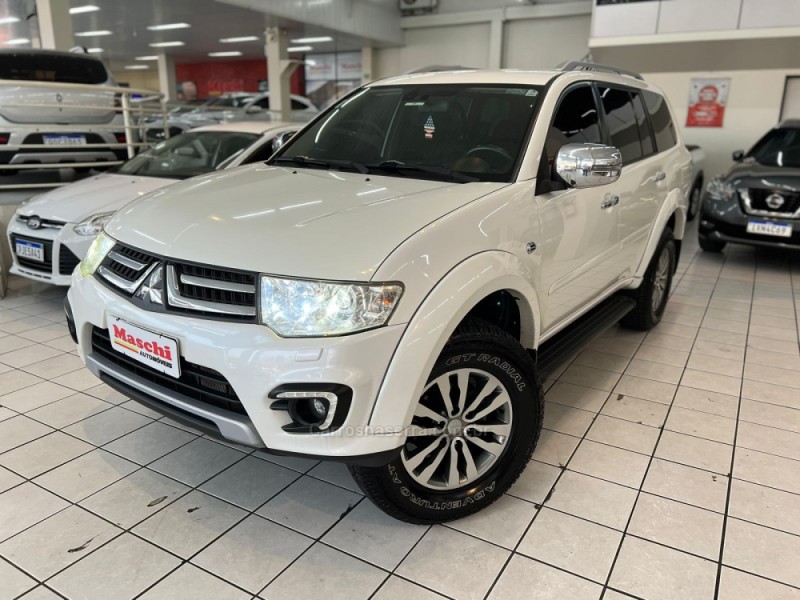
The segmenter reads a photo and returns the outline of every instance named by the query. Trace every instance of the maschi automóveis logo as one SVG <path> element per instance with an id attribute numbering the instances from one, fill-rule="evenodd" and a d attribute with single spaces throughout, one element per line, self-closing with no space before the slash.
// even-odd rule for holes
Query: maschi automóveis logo
<path id="1" fill-rule="evenodd" d="M 149 359 L 166 367 L 171 367 L 173 359 L 170 348 L 165 346 L 160 345 L 155 341 L 149 342 L 128 333 L 125 329 L 114 324 L 112 327 L 113 331 L 113 343 L 139 354 Z"/>

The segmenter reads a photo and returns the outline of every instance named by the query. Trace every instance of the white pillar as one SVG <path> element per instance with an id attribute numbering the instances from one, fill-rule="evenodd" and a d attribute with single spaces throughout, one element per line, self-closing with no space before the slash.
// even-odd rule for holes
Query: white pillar
<path id="1" fill-rule="evenodd" d="M 373 62 L 374 52 L 372 46 L 363 46 L 361 52 L 361 70 L 362 74 L 361 79 L 361 85 L 366 84 L 370 82 L 374 79 L 373 74 Z"/>
<path id="2" fill-rule="evenodd" d="M 500 18 L 491 19 L 490 29 L 489 69 L 498 69 L 502 68 L 503 41 L 503 20 Z"/>
<path id="3" fill-rule="evenodd" d="M 75 45 L 73 38 L 73 31 L 71 17 L 69 13 L 70 0 L 35 0 L 39 34 L 41 48 L 46 49 L 66 51 Z"/>
<path id="4" fill-rule="evenodd" d="M 268 28 L 265 33 L 266 37 L 265 51 L 267 62 L 271 117 L 278 120 L 285 121 L 291 121 L 290 82 L 290 78 L 299 63 L 295 61 L 290 61 L 288 57 L 288 35 L 286 30 L 278 28 Z"/>
<path id="5" fill-rule="evenodd" d="M 158 54 L 157 68 L 158 66 L 159 90 L 163 95 L 166 102 L 170 102 L 176 100 L 177 86 L 174 58 L 170 55 L 162 52 Z"/>

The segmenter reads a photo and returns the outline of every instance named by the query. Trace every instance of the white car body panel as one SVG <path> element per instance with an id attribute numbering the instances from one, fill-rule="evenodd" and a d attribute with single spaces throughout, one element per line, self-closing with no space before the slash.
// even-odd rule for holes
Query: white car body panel
<path id="1" fill-rule="evenodd" d="M 440 351 L 470 308 L 495 291 L 509 291 L 520 310 L 520 342 L 530 350 L 621 287 L 637 288 L 666 223 L 672 217 L 676 240 L 684 236 L 685 192 L 690 182 L 691 164 L 678 134 L 678 146 L 627 167 L 616 183 L 590 189 L 557 191 L 536 196 L 536 175 L 551 116 L 562 90 L 576 81 L 595 80 L 654 90 L 647 83 L 622 76 L 581 72 L 558 75 L 543 98 L 518 174 L 511 183 L 453 183 L 400 177 L 275 166 L 253 166 L 205 176 L 152 193 L 119 213 L 106 227 L 107 234 L 125 244 L 174 259 L 290 277 L 402 283 L 405 291 L 387 326 L 376 330 L 336 338 L 282 339 L 258 324 L 219 323 L 172 314 L 145 311 L 119 297 L 96 279 L 75 273 L 69 299 L 75 312 L 82 359 L 91 359 L 90 330 L 105 326 L 109 313 L 177 339 L 186 359 L 222 371 L 243 401 L 258 435 L 270 449 L 333 457 L 373 454 L 401 446 L 417 398 Z M 289 417 L 269 409 L 268 392 L 284 382 L 341 382 L 354 388 L 353 404 L 345 425 L 371 428 L 351 435 L 286 435 L 280 427 Z M 546 84 L 556 75 L 551 72 L 468 72 L 415 74 L 378 82 L 377 86 L 409 82 Z M 619 195 L 620 203 L 607 210 L 600 207 L 607 195 Z"/>

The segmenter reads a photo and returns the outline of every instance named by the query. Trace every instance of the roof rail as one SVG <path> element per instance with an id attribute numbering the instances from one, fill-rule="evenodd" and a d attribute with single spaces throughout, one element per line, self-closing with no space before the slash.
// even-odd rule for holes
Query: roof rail
<path id="1" fill-rule="evenodd" d="M 577 61 L 569 61 L 561 67 L 561 71 L 600 71 L 613 73 L 625 76 L 629 76 L 640 80 L 644 80 L 643 76 L 639 73 L 615 67 L 600 64 Z"/>

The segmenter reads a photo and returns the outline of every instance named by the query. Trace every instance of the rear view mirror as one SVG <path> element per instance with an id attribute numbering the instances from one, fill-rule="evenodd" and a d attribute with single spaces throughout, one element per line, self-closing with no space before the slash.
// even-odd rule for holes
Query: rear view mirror
<path id="1" fill-rule="evenodd" d="M 742 161 L 745 155 L 744 151 L 742 150 L 737 150 L 732 153 L 732 157 L 734 161 L 738 162 Z"/>
<path id="2" fill-rule="evenodd" d="M 567 144 L 560 149 L 557 155 L 555 165 L 557 174 L 569 187 L 584 188 L 599 186 L 615 182 L 620 177 L 622 166 L 622 159 L 620 151 L 616 147 L 597 144 Z"/>

